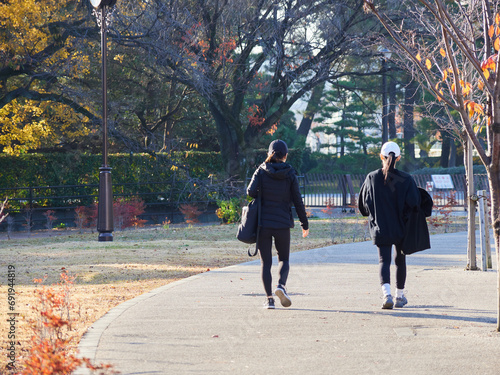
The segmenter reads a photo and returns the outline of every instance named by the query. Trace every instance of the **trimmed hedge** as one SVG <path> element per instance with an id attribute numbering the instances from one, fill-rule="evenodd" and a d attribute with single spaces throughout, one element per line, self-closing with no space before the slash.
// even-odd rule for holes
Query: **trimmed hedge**
<path id="1" fill-rule="evenodd" d="M 26 154 L 15 156 L 0 154 L 0 188 L 71 185 L 92 184 L 97 184 L 99 180 L 99 168 L 102 164 L 102 155 L 96 155 L 73 153 L 65 154 Z M 170 179 L 174 173 L 180 178 L 187 177 L 205 178 L 210 174 L 218 173 L 223 170 L 222 160 L 219 153 L 211 152 L 188 151 L 169 154 L 159 154 L 152 156 L 148 154 L 114 154 L 108 156 L 108 162 L 112 170 L 113 183 L 130 183 L 139 182 L 143 183 L 161 181 Z"/>
<path id="2" fill-rule="evenodd" d="M 0 188 L 11 188 L 45 186 L 78 185 L 99 184 L 99 169 L 102 165 L 102 156 L 98 154 L 64 153 L 39 154 L 34 153 L 15 156 L 0 154 Z M 108 164 L 112 169 L 111 173 L 113 184 L 132 183 L 145 183 L 167 181 L 171 180 L 174 174 L 176 179 L 183 180 L 189 177 L 205 179 L 210 175 L 224 175 L 224 166 L 219 152 L 188 151 L 186 152 L 160 153 L 153 156 L 149 154 L 114 154 L 108 155 Z M 251 156 L 254 162 L 247 160 L 250 176 L 256 167 L 266 159 L 267 150 L 260 149 L 254 151 Z M 302 162 L 303 150 L 290 149 L 288 162 L 299 172 Z"/>

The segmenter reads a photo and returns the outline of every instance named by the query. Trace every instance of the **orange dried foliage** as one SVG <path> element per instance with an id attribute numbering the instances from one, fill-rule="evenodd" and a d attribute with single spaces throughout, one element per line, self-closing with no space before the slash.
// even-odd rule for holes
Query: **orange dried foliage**
<path id="1" fill-rule="evenodd" d="M 84 366 L 93 371 L 101 370 L 101 374 L 113 372 L 110 365 L 93 366 L 87 358 L 79 358 L 70 351 L 74 338 L 72 334 L 72 325 L 75 321 L 76 307 L 71 301 L 71 293 L 74 277 L 69 275 L 63 267 L 60 277 L 60 283 L 56 286 L 49 287 L 42 285 L 44 279 L 35 279 L 34 283 L 41 284 L 34 290 L 39 302 L 34 308 L 37 318 L 31 322 L 33 332 L 32 341 L 32 346 L 25 357 L 20 358 L 19 366 L 23 370 L 13 373 L 17 375 L 69 375 L 79 367 Z"/>
<path id="2" fill-rule="evenodd" d="M 459 204 L 456 200 L 456 191 L 451 191 L 447 198 L 447 201 L 445 205 L 440 207 L 437 211 L 437 214 L 427 218 L 428 224 L 435 228 L 444 226 L 446 234 L 449 225 L 453 223 L 451 215 L 453 208 Z M 433 198 L 435 202 L 440 199 L 444 198 L 441 193 L 434 193 Z"/>
<path id="3" fill-rule="evenodd" d="M 259 106 L 255 104 L 250 107 L 249 107 L 248 111 L 249 113 L 247 117 L 249 121 L 250 126 L 254 127 L 259 127 L 263 124 L 265 120 L 262 116 L 262 110 L 258 107 Z"/>
<path id="4" fill-rule="evenodd" d="M 493 71 L 497 68 L 496 67 L 497 54 L 490 56 L 489 58 L 481 63 L 481 67 L 483 70 L 489 69 Z"/>
<path id="5" fill-rule="evenodd" d="M 195 223 L 199 222 L 199 216 L 204 212 L 200 210 L 199 210 L 197 206 L 190 204 L 184 204 L 179 206 L 179 209 L 183 215 L 186 222 L 187 223 Z"/>
<path id="6" fill-rule="evenodd" d="M 476 114 L 480 115 L 484 115 L 484 111 L 483 107 L 479 104 L 472 101 L 465 101 L 464 103 L 469 113 L 469 117 L 471 117 L 471 118 Z"/>
<path id="7" fill-rule="evenodd" d="M 271 135 L 273 135 L 276 131 L 278 126 L 276 125 L 278 124 L 273 124 L 270 129 L 266 132 L 266 134 Z"/>

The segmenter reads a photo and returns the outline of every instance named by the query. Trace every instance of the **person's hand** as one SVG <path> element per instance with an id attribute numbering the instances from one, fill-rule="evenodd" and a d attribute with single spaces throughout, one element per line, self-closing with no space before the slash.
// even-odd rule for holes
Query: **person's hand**
<path id="1" fill-rule="evenodd" d="M 309 234 L 309 229 L 305 230 L 303 228 L 302 233 L 303 238 L 306 238 Z"/>

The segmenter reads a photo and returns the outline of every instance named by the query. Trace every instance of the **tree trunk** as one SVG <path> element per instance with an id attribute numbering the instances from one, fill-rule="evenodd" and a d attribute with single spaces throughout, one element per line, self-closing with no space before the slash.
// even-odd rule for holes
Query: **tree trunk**
<path id="1" fill-rule="evenodd" d="M 410 75 L 409 78 L 410 80 L 406 86 L 405 91 L 404 116 L 403 126 L 404 128 L 404 142 L 405 158 L 409 163 L 413 164 L 415 161 L 415 148 L 412 140 L 415 135 L 414 124 L 414 105 L 416 98 L 416 94 L 417 88 L 416 83 L 412 79 Z"/>
<path id="2" fill-rule="evenodd" d="M 319 111 L 321 98 L 322 98 L 325 85 L 325 82 L 316 86 L 312 89 L 311 96 L 308 102 L 307 106 L 300 124 L 297 130 L 297 135 L 301 135 L 307 138 L 315 115 Z"/>
<path id="3" fill-rule="evenodd" d="M 491 209 L 491 219 L 497 257 L 497 270 L 500 265 L 500 167 L 496 161 L 493 167 L 488 169 L 488 176 L 490 189 Z M 500 331 L 500 272 L 498 272 L 497 281 L 498 306 L 497 311 L 497 331 Z"/>
<path id="4" fill-rule="evenodd" d="M 441 151 L 440 166 L 443 168 L 448 168 L 449 164 L 449 159 L 451 147 L 451 144 L 450 146 L 452 140 L 450 136 L 449 136 L 443 132 L 442 135 L 442 146 Z"/>
<path id="5" fill-rule="evenodd" d="M 231 177 L 240 178 L 244 178 L 244 172 L 241 168 L 240 149 L 240 142 L 234 127 L 229 124 L 225 117 L 213 102 L 209 102 L 209 108 L 214 119 L 217 129 L 223 163 L 226 173 Z"/>
<path id="6" fill-rule="evenodd" d="M 493 145 L 493 149 L 491 161 L 489 168 L 487 168 L 490 189 L 491 219 L 495 244 L 495 248 L 497 256 L 497 331 L 500 332 L 500 156 L 499 158 L 500 150 L 500 131 L 499 133 L 500 125 L 495 123 L 492 125 L 491 138 L 491 144 Z"/>
<path id="7" fill-rule="evenodd" d="M 475 230 L 476 226 L 475 224 L 476 200 L 471 199 L 475 194 L 475 187 L 473 182 L 472 143 L 464 133 L 462 142 L 464 146 L 464 161 L 467 184 L 467 201 L 468 219 L 467 223 L 468 229 L 467 269 L 470 270 L 477 270 L 476 257 L 476 241 Z"/>
<path id="8" fill-rule="evenodd" d="M 455 143 L 455 139 L 453 138 L 452 137 L 450 144 L 450 156 L 448 166 L 451 167 L 456 167 L 457 152 L 457 148 Z"/>
<path id="9" fill-rule="evenodd" d="M 340 157 L 344 157 L 345 153 L 345 138 L 344 134 L 346 117 L 345 110 L 342 110 L 342 122 L 340 126 L 340 147 L 341 145 L 340 152 Z"/>

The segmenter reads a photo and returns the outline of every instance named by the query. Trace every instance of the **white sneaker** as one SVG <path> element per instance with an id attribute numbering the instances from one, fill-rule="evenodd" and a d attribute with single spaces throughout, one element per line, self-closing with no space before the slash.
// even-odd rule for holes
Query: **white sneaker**
<path id="1" fill-rule="evenodd" d="M 265 308 L 263 309 L 275 309 L 275 303 L 273 298 L 266 298 L 266 300 L 263 307 Z"/>
<path id="2" fill-rule="evenodd" d="M 281 303 L 283 307 L 290 307 L 292 303 L 290 298 L 287 293 L 285 289 L 282 285 L 278 285 L 274 293 L 279 298 Z"/>
<path id="3" fill-rule="evenodd" d="M 384 303 L 383 301 L 382 309 L 393 309 L 394 305 L 394 303 L 391 295 L 386 295 L 384 298 Z"/>
<path id="4" fill-rule="evenodd" d="M 396 302 L 394 306 L 394 307 L 399 308 L 401 308 L 405 306 L 408 302 L 405 296 L 404 295 L 400 298 L 396 297 Z"/>

